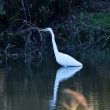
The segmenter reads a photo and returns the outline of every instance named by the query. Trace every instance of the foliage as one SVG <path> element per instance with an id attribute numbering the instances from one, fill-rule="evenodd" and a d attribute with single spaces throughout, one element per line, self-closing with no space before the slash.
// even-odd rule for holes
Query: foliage
<path id="1" fill-rule="evenodd" d="M 92 24 L 96 26 L 103 27 L 105 28 L 110 27 L 110 18 L 109 20 L 110 17 L 110 13 L 97 13 L 99 14 L 94 14 L 92 18 Z"/>
<path id="2" fill-rule="evenodd" d="M 109 20 L 110 16 L 110 13 L 108 12 L 104 13 L 106 12 L 95 13 L 91 12 L 88 13 L 87 11 L 86 13 L 82 12 L 80 14 L 80 18 L 82 21 L 82 22 L 86 19 L 88 18 L 89 20 L 89 24 L 93 26 L 98 27 L 105 29 L 106 28 L 110 28 L 110 18 Z"/>
<path id="3" fill-rule="evenodd" d="M 4 8 L 5 2 L 1 1 L 0 2 L 0 14 L 6 14 L 6 12 Z"/>
<path id="4" fill-rule="evenodd" d="M 43 47 L 49 45 L 49 43 L 45 44 L 44 41 L 45 37 L 39 32 L 39 28 L 37 27 L 46 27 L 51 26 L 55 32 L 57 44 L 59 49 L 68 52 L 66 51 L 71 52 L 71 49 L 74 53 L 76 49 L 82 51 L 86 51 L 91 48 L 96 49 L 96 48 L 103 49 L 108 49 L 110 46 L 109 44 L 110 42 L 110 10 L 108 7 L 109 1 L 87 1 L 89 0 L 84 1 L 78 0 L 79 1 L 73 0 L 55 0 L 32 0 L 34 1 L 28 0 L 9 0 L 7 1 L 1 1 L 0 4 L 0 14 L 2 15 L 0 23 L 0 55 L 1 57 L 3 53 L 6 57 L 13 55 L 23 54 L 26 57 L 33 55 L 33 54 L 40 59 L 39 62 L 42 60 Z"/>

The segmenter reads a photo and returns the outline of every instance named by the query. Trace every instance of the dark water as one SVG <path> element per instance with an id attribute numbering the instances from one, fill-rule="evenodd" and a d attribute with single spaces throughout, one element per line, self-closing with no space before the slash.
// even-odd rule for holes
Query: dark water
<path id="1" fill-rule="evenodd" d="M 10 61 L 6 64 L 7 63 L 1 63 L 0 66 L 0 110 L 55 110 L 64 110 L 64 107 L 62 103 L 65 99 L 65 95 L 62 93 L 63 89 L 68 88 L 72 90 L 82 94 L 85 98 L 87 101 L 89 106 L 94 110 L 110 110 L 110 60 L 99 58 L 100 59 L 94 58 L 93 57 L 89 59 L 82 59 L 82 61 L 84 65 L 82 69 L 77 67 L 69 68 L 60 68 L 54 61 L 48 60 L 42 63 L 40 67 L 29 62 L 28 60 L 25 64 L 24 60 L 20 60 L 20 59 L 14 61 Z M 85 110 L 84 106 L 79 105 L 76 109 L 72 109 L 75 110 Z"/>

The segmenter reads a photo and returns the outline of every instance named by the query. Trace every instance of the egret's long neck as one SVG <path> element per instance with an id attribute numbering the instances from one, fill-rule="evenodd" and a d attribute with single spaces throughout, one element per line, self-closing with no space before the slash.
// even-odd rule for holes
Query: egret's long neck
<path id="1" fill-rule="evenodd" d="M 56 56 L 56 55 L 58 52 L 57 46 L 55 41 L 55 37 L 53 32 L 51 32 L 52 38 L 52 43 L 55 56 Z"/>

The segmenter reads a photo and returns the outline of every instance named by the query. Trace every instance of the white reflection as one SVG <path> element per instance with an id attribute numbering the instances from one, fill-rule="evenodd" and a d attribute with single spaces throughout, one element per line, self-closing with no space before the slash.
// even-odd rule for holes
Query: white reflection
<path id="1" fill-rule="evenodd" d="M 53 110 L 56 105 L 57 95 L 58 89 L 60 82 L 62 82 L 73 76 L 76 72 L 81 71 L 79 70 L 83 68 L 81 67 L 62 67 L 58 69 L 56 75 L 54 86 L 54 91 L 52 99 L 50 101 L 50 106 Z"/>

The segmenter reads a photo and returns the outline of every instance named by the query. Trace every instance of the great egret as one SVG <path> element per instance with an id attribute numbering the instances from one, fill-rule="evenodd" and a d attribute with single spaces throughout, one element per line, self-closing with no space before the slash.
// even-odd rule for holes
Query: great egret
<path id="1" fill-rule="evenodd" d="M 54 91 L 52 99 L 50 102 L 51 109 L 53 106 L 53 109 L 56 105 L 57 95 L 59 87 L 60 82 L 62 82 L 68 79 L 74 75 L 76 75 L 74 74 L 82 69 L 82 67 L 70 67 L 64 68 L 66 67 L 62 67 L 58 69 L 56 73 L 56 76 L 54 84 Z"/>
<path id="2" fill-rule="evenodd" d="M 70 56 L 66 54 L 59 52 L 55 41 L 55 36 L 52 29 L 50 28 L 44 28 L 46 29 L 42 29 L 39 31 L 43 31 L 50 32 L 51 33 L 52 39 L 53 48 L 55 56 L 57 63 L 61 65 L 66 67 L 69 66 L 82 66 L 82 64 L 78 61 Z"/>

